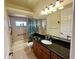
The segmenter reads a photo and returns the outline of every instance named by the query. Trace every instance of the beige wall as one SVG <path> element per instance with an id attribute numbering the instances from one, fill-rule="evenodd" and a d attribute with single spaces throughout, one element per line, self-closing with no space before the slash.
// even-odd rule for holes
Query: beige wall
<path id="1" fill-rule="evenodd" d="M 9 19 L 6 13 L 6 10 L 5 12 L 4 19 L 5 17 L 4 22 L 4 59 L 9 59 L 9 52 L 11 47 L 10 46 L 10 37 L 9 32 L 8 21 Z"/>

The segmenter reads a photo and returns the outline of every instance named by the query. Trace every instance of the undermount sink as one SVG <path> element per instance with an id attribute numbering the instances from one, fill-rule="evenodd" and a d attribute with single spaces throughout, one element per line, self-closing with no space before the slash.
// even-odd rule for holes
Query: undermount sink
<path id="1" fill-rule="evenodd" d="M 53 43 L 51 41 L 47 40 L 42 40 L 40 41 L 44 44 L 51 45 Z"/>

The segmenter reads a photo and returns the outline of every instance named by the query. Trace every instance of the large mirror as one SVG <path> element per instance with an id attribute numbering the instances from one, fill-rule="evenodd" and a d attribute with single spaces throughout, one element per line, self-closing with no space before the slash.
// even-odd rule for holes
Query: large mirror
<path id="1" fill-rule="evenodd" d="M 65 6 L 64 7 L 63 9 L 55 12 L 51 14 L 46 16 L 46 23 L 47 21 L 46 26 L 46 30 L 45 30 L 47 35 L 48 34 L 49 34 L 53 36 L 56 36 L 70 40 L 71 40 L 72 36 L 72 28 L 73 18 L 73 14 L 72 3 L 69 4 Z M 42 31 L 42 33 L 43 33 L 43 32 Z"/>

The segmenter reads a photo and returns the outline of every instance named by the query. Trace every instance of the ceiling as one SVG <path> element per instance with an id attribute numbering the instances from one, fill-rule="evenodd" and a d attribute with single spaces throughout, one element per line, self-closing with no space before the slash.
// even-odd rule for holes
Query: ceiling
<path id="1" fill-rule="evenodd" d="M 6 0 L 5 2 L 16 5 L 26 8 L 31 9 L 29 10 L 33 10 L 34 6 L 38 3 L 39 0 Z"/>
<path id="2" fill-rule="evenodd" d="M 42 2 L 46 2 L 47 1 L 47 5 L 49 1 L 50 2 L 56 1 L 56 0 L 5 0 L 5 2 L 9 4 L 9 3 L 14 5 L 19 6 L 21 7 L 30 9 L 32 12 L 36 6 L 40 3 L 41 5 Z M 64 0 L 63 4 L 67 4 L 66 5 L 71 1 L 73 0 Z"/>
<path id="3" fill-rule="evenodd" d="M 23 14 L 23 12 L 25 16 L 26 12 L 28 14 L 35 15 L 36 14 L 37 16 L 39 12 L 40 14 L 40 10 L 41 10 L 45 7 L 49 5 L 51 5 L 49 4 L 57 1 L 58 0 L 5 0 L 5 5 L 6 3 L 7 10 L 9 14 L 19 14 L 19 13 Z M 65 6 L 72 2 L 72 0 L 64 0 L 62 4 L 64 6 Z M 14 9 L 13 10 L 13 8 L 14 8 Z"/>

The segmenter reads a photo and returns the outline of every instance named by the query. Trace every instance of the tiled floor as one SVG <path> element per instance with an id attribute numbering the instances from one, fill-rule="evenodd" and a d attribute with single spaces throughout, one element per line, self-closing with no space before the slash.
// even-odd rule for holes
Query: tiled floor
<path id="1" fill-rule="evenodd" d="M 26 45 L 28 44 L 23 42 L 25 41 L 21 40 L 16 42 L 13 44 L 13 54 L 12 59 L 37 59 L 33 52 L 33 50 Z"/>

